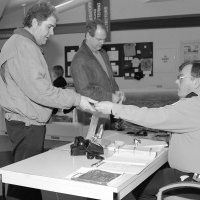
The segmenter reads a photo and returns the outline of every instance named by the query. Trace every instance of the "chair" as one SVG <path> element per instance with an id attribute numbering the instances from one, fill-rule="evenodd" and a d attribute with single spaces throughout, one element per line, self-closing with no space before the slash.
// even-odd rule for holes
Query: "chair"
<path id="1" fill-rule="evenodd" d="M 196 182 L 177 182 L 179 183 L 175 183 L 167 185 L 159 189 L 159 191 L 157 195 L 157 200 L 189 200 L 189 198 L 183 197 L 173 196 L 175 195 L 171 196 L 170 196 L 163 198 L 164 194 L 164 193 L 175 190 L 175 189 L 188 188 L 195 188 L 199 189 L 199 193 L 200 191 L 200 183 Z"/>

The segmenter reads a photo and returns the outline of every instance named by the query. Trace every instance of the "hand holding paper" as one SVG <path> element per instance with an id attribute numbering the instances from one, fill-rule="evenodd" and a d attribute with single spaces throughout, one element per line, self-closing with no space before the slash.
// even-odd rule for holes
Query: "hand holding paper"
<path id="1" fill-rule="evenodd" d="M 117 91 L 114 93 L 118 96 L 119 100 L 117 103 L 121 104 L 124 100 L 125 101 L 126 98 L 124 92 L 122 91 Z"/>
<path id="2" fill-rule="evenodd" d="M 114 103 L 118 103 L 121 104 L 124 100 L 125 102 L 125 96 L 123 91 L 116 91 L 116 92 L 112 94 L 112 102 Z"/>
<path id="3" fill-rule="evenodd" d="M 113 103 L 108 101 L 103 101 L 95 104 L 95 108 L 98 112 L 102 112 L 104 114 L 111 114 L 112 106 L 113 108 Z"/>
<path id="4" fill-rule="evenodd" d="M 82 108 L 84 110 L 92 112 L 95 112 L 96 111 L 94 105 L 98 102 L 94 100 L 85 96 L 81 96 L 80 106 L 79 104 L 80 108 Z"/>

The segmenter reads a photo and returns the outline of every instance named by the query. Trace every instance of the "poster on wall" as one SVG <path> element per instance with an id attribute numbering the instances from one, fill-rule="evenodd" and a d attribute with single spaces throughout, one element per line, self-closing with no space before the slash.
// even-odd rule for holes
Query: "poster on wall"
<path id="1" fill-rule="evenodd" d="M 200 60 L 200 40 L 195 40 L 193 41 L 182 41 L 180 47 L 180 53 L 181 63 L 188 61 L 196 60 Z"/>

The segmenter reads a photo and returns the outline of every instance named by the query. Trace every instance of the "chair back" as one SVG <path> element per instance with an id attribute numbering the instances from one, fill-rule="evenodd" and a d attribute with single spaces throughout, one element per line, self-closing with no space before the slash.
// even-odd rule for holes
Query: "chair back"
<path id="1" fill-rule="evenodd" d="M 199 194 L 200 192 L 200 183 L 196 182 L 177 182 L 179 183 L 175 183 L 167 185 L 159 189 L 159 191 L 157 195 L 157 200 L 191 200 L 191 199 L 184 197 L 172 196 L 164 197 L 164 194 L 167 192 L 172 191 L 176 189 L 185 188 L 195 188 L 199 189 Z"/>

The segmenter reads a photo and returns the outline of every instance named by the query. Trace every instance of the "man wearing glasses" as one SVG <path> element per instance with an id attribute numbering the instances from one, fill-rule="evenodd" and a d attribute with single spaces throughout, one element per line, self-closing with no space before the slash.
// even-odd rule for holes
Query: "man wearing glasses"
<path id="1" fill-rule="evenodd" d="M 121 91 L 119 91 L 119 88 L 114 78 L 108 55 L 102 48 L 107 36 L 106 28 L 104 24 L 101 20 L 97 19 L 93 21 L 90 21 L 86 24 L 85 39 L 82 44 L 78 51 L 74 57 L 71 64 L 71 72 L 72 76 L 75 86 L 76 91 L 81 94 L 94 99 L 98 101 L 111 101 L 115 103 L 121 103 L 124 99 L 124 93 Z M 89 122 L 80 121 L 80 117 L 85 120 L 86 117 L 89 121 L 89 115 L 87 118 L 88 113 L 82 113 L 82 117 L 79 112 L 78 118 L 80 122 L 88 124 Z"/>
<path id="2" fill-rule="evenodd" d="M 122 105 L 109 102 L 100 102 L 95 104 L 95 109 L 105 114 L 112 113 L 115 117 L 123 119 L 136 124 L 150 128 L 168 131 L 172 133 L 169 145 L 168 160 L 170 167 L 158 171 L 149 179 L 137 188 L 133 192 L 137 200 L 156 200 L 156 195 L 159 189 L 160 188 L 168 184 L 183 181 L 195 181 L 200 182 L 200 161 L 199 157 L 200 147 L 200 61 L 193 61 L 182 64 L 179 68 L 179 74 L 176 81 L 178 88 L 178 95 L 181 99 L 173 104 L 158 108 L 147 108 L 145 107 L 141 108 L 131 105 Z M 179 196 L 190 197 L 196 199 L 200 199 L 200 194 L 194 192 L 194 194 L 190 188 L 189 190 L 185 189 L 174 193 Z"/>

